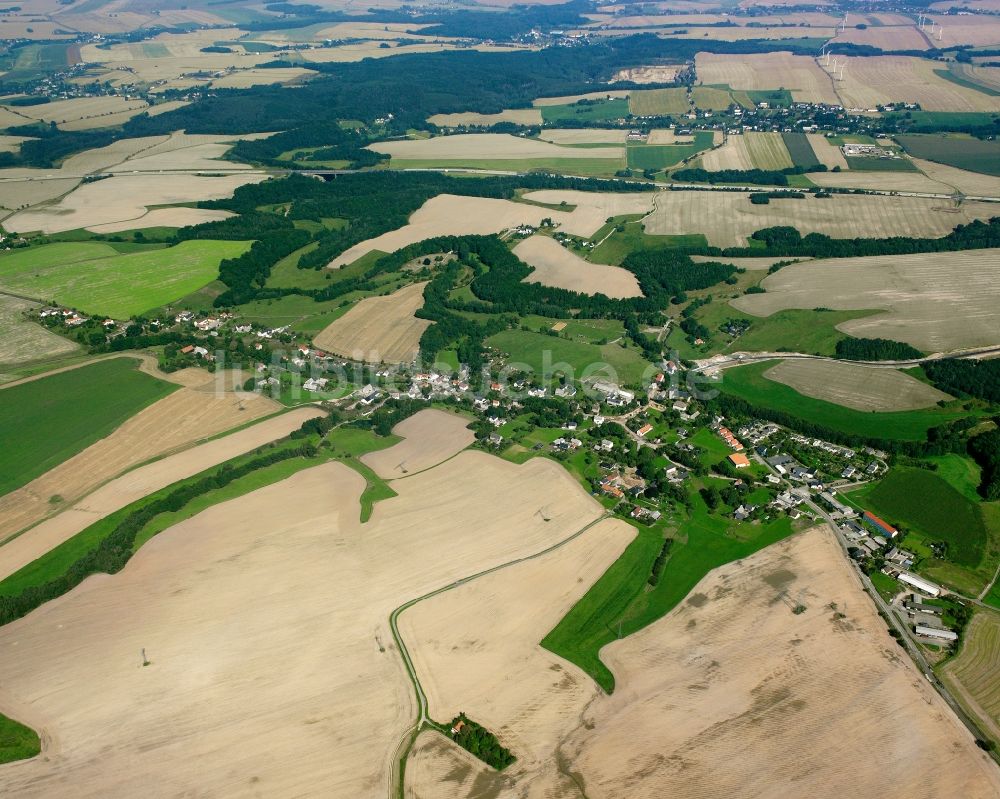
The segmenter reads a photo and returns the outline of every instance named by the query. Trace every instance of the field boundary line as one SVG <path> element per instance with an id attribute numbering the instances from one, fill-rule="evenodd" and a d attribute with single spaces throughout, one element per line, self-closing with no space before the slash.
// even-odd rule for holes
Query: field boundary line
<path id="1" fill-rule="evenodd" d="M 480 578 L 520 564 L 537 559 L 558 550 L 581 536 L 598 524 L 614 516 L 610 511 L 604 510 L 601 514 L 568 536 L 539 551 L 493 566 L 457 580 L 408 601 L 394 609 L 389 616 L 390 632 L 399 650 L 400 656 L 416 695 L 419 713 L 417 719 L 404 735 L 403 739 L 415 732 L 409 744 L 400 754 L 401 747 L 398 743 L 395 752 L 400 753 L 399 760 L 394 762 L 390 770 L 389 799 L 403 799 L 405 786 L 403 780 L 406 759 L 417 736 L 429 721 L 427 698 L 419 679 L 409 651 L 398 629 L 398 620 L 403 612 L 421 602 L 472 582 Z"/>

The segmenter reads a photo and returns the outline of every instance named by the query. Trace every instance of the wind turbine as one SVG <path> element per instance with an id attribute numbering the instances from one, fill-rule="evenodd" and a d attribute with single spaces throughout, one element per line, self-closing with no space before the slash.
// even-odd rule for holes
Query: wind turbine
<path id="1" fill-rule="evenodd" d="M 942 39 L 943 31 L 943 27 L 939 27 L 936 36 L 936 40 L 940 42 Z"/>
<path id="2" fill-rule="evenodd" d="M 846 11 L 843 19 L 840 24 L 840 28 L 841 32 L 845 31 L 847 26 L 848 14 L 847 15 Z"/>
<path id="3" fill-rule="evenodd" d="M 839 75 L 836 79 L 843 82 L 844 76 L 844 71 L 846 67 L 846 58 L 845 61 L 841 63 Z"/>

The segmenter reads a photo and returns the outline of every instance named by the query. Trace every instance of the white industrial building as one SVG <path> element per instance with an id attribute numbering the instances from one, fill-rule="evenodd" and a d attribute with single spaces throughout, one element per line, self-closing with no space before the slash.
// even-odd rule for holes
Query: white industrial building
<path id="1" fill-rule="evenodd" d="M 933 597 L 938 597 L 941 593 L 941 588 L 935 584 L 909 572 L 900 572 L 897 578 L 900 582 L 915 588 Z"/>
<path id="2" fill-rule="evenodd" d="M 950 641 L 954 641 L 958 639 L 958 634 L 950 630 L 925 626 L 918 623 L 915 627 L 916 634 L 928 637 L 936 638 Z"/>

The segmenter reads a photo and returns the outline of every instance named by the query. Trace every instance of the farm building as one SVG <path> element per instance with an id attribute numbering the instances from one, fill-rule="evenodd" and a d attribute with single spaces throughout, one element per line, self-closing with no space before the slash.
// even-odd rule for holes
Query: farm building
<path id="1" fill-rule="evenodd" d="M 877 516 L 866 510 L 863 515 L 863 524 L 877 533 L 885 536 L 890 539 L 895 538 L 898 534 L 898 530 Z"/>
<path id="2" fill-rule="evenodd" d="M 929 627 L 922 624 L 915 625 L 916 634 L 950 641 L 954 641 L 958 639 L 958 634 L 951 630 Z"/>
<path id="3" fill-rule="evenodd" d="M 903 583 L 919 590 L 933 597 L 938 597 L 941 593 L 941 588 L 935 584 L 920 577 L 914 574 L 905 571 L 899 573 L 897 579 Z"/>
<path id="4" fill-rule="evenodd" d="M 739 453 L 735 453 L 728 456 L 728 458 L 735 468 L 739 469 L 749 467 L 750 462 L 746 455 Z"/>

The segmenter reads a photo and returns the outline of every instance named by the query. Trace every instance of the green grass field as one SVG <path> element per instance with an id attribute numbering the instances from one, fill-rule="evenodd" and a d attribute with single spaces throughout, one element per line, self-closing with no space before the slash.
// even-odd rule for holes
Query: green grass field
<path id="1" fill-rule="evenodd" d="M 614 265 L 620 265 L 627 255 L 636 250 L 701 248 L 708 247 L 707 238 L 702 234 L 664 235 L 647 235 L 638 221 L 639 215 L 631 215 L 627 217 L 615 218 L 614 223 L 606 225 L 592 237 L 592 241 L 603 241 L 600 245 L 590 252 L 586 259 L 596 263 Z M 624 230 L 607 235 L 617 222 L 624 222 Z"/>
<path id="2" fill-rule="evenodd" d="M 544 123 L 551 124 L 570 121 L 599 121 L 612 120 L 629 117 L 629 100 L 622 98 L 614 99 L 564 105 L 542 106 L 540 109 Z"/>
<path id="3" fill-rule="evenodd" d="M 896 466 L 891 469 L 884 479 L 852 493 L 851 498 L 891 523 L 918 533 L 928 541 L 944 541 L 948 543 L 948 559 L 959 565 L 972 568 L 979 566 L 987 543 L 987 531 L 978 502 L 973 502 L 944 478 L 929 470 Z"/>
<path id="4" fill-rule="evenodd" d="M 783 349 L 823 355 L 834 355 L 836 342 L 845 336 L 836 326 L 852 319 L 865 317 L 880 311 L 819 311 L 800 309 L 780 311 L 768 317 L 756 317 L 739 311 L 720 298 L 696 310 L 696 318 L 712 332 L 712 339 L 703 347 L 696 349 L 688 345 L 678 328 L 670 336 L 671 345 L 676 346 L 682 357 L 702 357 L 706 354 L 724 353 L 734 351 L 778 351 Z M 750 329 L 732 341 L 719 330 L 720 325 L 731 320 L 743 320 L 750 323 Z"/>
<path id="5" fill-rule="evenodd" d="M 626 150 L 627 154 L 628 166 L 634 169 L 651 169 L 655 171 L 659 171 L 677 164 L 683 160 L 711 147 L 713 140 L 713 133 L 709 131 L 696 131 L 694 135 L 694 142 L 687 144 L 657 145 L 629 145 Z"/>
<path id="6" fill-rule="evenodd" d="M 938 408 L 884 413 L 866 413 L 802 395 L 790 387 L 767 379 L 762 374 L 777 362 L 768 361 L 726 370 L 718 388 L 724 393 L 741 398 L 755 405 L 787 413 L 839 432 L 872 438 L 918 441 L 924 440 L 928 429 L 967 415 L 965 412 Z"/>
<path id="7" fill-rule="evenodd" d="M 40 739 L 35 731 L 5 716 L 0 713 L 0 764 L 8 763 L 33 757 L 40 752 Z"/>
<path id="8" fill-rule="evenodd" d="M 764 524 L 738 524 L 722 517 L 710 515 L 700 497 L 694 493 L 692 515 L 681 523 L 664 570 L 656 588 L 649 588 L 647 581 L 652 564 L 662 546 L 663 536 L 656 528 L 640 528 L 636 538 L 616 561 L 542 641 L 542 646 L 580 666 L 608 693 L 614 690 L 614 676 L 599 658 L 599 651 L 606 644 L 640 630 L 668 613 L 682 601 L 708 572 L 717 567 L 752 554 L 762 548 L 786 537 L 792 532 L 790 520 L 783 518 Z"/>
<path id="9" fill-rule="evenodd" d="M 1000 177 L 1000 141 L 992 140 L 986 141 L 962 135 L 907 135 L 897 135 L 897 140 L 910 155 L 971 171 Z"/>
<path id="10" fill-rule="evenodd" d="M 661 89 L 640 90 L 631 93 L 629 100 L 629 106 L 632 113 L 638 116 L 658 116 L 686 114 L 690 108 L 686 88 L 665 88 Z"/>
<path id="11" fill-rule="evenodd" d="M 539 375 L 548 371 L 550 377 L 554 376 L 553 371 L 561 371 L 576 380 L 591 375 L 610 377 L 604 370 L 596 374 L 594 370 L 598 365 L 605 364 L 614 370 L 618 382 L 627 385 L 638 385 L 647 371 L 651 375 L 656 372 L 636 348 L 625 348 L 617 344 L 608 344 L 601 346 L 523 330 L 507 330 L 489 338 L 486 343 L 510 355 L 509 363 L 522 363 Z"/>
<path id="12" fill-rule="evenodd" d="M 135 360 L 123 357 L 110 359 L 12 387 L 0 391 L 0 495 L 22 486 L 105 436 L 138 411 L 175 390 L 177 386 L 157 379 L 139 371 Z"/>
<path id="13" fill-rule="evenodd" d="M 819 162 L 806 135 L 800 132 L 794 132 L 792 133 L 782 133 L 782 139 L 794 165 L 806 168 L 819 165 Z"/>
<path id="14" fill-rule="evenodd" d="M 729 90 L 724 88 L 701 86 L 697 86 L 692 89 L 692 98 L 694 106 L 699 110 L 708 111 L 726 111 L 735 101 Z"/>
<path id="15" fill-rule="evenodd" d="M 21 250 L 0 256 L 0 287 L 16 293 L 77 308 L 85 313 L 98 314 L 124 319 L 163 305 L 192 293 L 213 280 L 218 274 L 219 263 L 224 259 L 238 256 L 249 248 L 249 242 L 199 240 L 183 242 L 173 247 L 121 254 L 104 244 L 88 243 L 62 243 Z"/>

